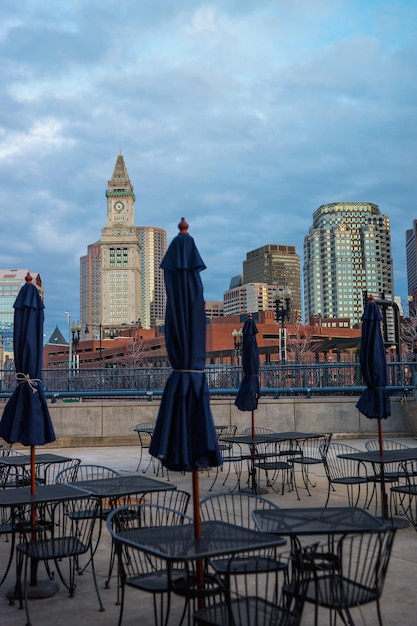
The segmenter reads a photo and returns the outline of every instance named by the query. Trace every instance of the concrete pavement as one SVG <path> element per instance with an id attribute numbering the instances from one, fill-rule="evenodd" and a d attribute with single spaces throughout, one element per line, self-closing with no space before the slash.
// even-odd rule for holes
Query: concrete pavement
<path id="1" fill-rule="evenodd" d="M 61 584 L 56 596 L 40 600 L 30 600 L 30 609 L 33 626 L 73 626 L 78 623 L 87 626 L 117 626 L 120 607 L 116 606 L 116 578 L 114 573 L 109 590 L 104 588 L 110 553 L 110 540 L 107 530 L 103 528 L 103 534 L 99 544 L 95 559 L 102 599 L 106 608 L 105 612 L 99 612 L 90 570 L 78 578 L 75 596 L 71 599 Z M 385 626 L 414 626 L 417 622 L 417 600 L 414 583 L 417 579 L 417 532 L 410 526 L 397 532 L 381 605 Z M 69 448 L 52 449 L 48 447 L 48 451 L 79 458 L 84 462 L 106 465 L 127 474 L 136 472 L 138 460 L 138 446 L 133 446 L 119 447 Z M 299 479 L 300 502 L 294 492 L 278 494 L 270 490 L 266 496 L 281 506 L 324 506 L 327 493 L 327 484 L 322 467 L 314 466 L 312 472 L 318 480 L 310 498 Z M 123 626 L 154 626 L 152 595 L 127 589 Z M 7 591 L 14 585 L 14 567 L 0 589 L 0 623 L 4 626 L 22 626 L 26 623 L 24 611 L 19 610 L 18 605 L 10 606 L 6 596 Z M 375 605 L 354 610 L 358 625 L 372 626 L 377 623 Z M 191 475 L 170 472 L 170 478 L 178 487 L 191 492 Z M 215 474 L 211 472 L 200 472 L 200 497 L 207 496 Z M 330 505 L 346 505 L 345 489 L 331 495 Z M 312 607 L 306 604 L 302 625 L 311 626 L 313 617 Z M 0 536 L 0 557 L 2 565 L 7 554 L 8 544 Z M 232 477 L 224 487 L 220 478 L 216 483 L 215 492 L 228 491 L 233 482 Z M 364 440 L 345 440 L 350 444 L 363 449 Z M 328 612 L 321 609 L 321 623 L 328 624 Z M 417 444 L 414 438 L 401 438 L 403 442 L 413 446 Z M 174 599 L 173 616 L 180 610 L 179 601 Z M 146 467 L 148 458 L 145 452 L 141 467 Z M 44 571 L 41 565 L 38 573 L 41 580 Z M 173 619 L 169 624 L 176 624 Z M 148 475 L 153 476 L 151 469 Z"/>

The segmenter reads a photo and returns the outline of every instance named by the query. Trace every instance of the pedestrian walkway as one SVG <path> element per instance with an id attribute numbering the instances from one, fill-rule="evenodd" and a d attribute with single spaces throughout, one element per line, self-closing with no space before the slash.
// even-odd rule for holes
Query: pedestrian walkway
<path id="1" fill-rule="evenodd" d="M 118 626 L 119 608 L 116 604 L 116 577 L 115 572 L 109 589 L 104 589 L 104 582 L 107 576 L 111 540 L 104 528 L 95 559 L 105 612 L 99 612 L 91 576 L 89 572 L 78 578 L 75 596 L 71 599 L 61 584 L 57 595 L 47 599 L 31 600 L 30 608 L 33 626 L 73 626 L 78 623 L 87 626 Z M 397 532 L 381 605 L 385 626 L 415 626 L 417 619 L 417 598 L 413 587 L 417 578 L 417 532 L 410 526 Z M 136 472 L 139 454 L 137 446 L 120 447 L 68 448 L 48 448 L 48 452 L 54 452 L 81 459 L 85 463 L 95 463 L 108 466 L 127 474 Z M 300 502 L 296 497 L 295 491 L 278 494 L 271 490 L 265 495 L 282 507 L 301 506 L 324 506 L 327 494 L 327 482 L 321 466 L 313 466 L 312 472 L 317 480 L 317 486 L 311 490 L 311 498 L 298 479 Z M 154 626 L 152 600 L 152 595 L 127 589 L 123 626 Z M 0 623 L 4 626 L 25 626 L 25 612 L 18 609 L 18 605 L 10 606 L 6 596 L 14 581 L 14 568 L 0 589 Z M 374 626 L 376 622 L 375 604 L 354 611 L 358 625 Z M 168 478 L 180 488 L 191 492 L 191 475 L 171 472 Z M 200 475 L 200 497 L 207 496 L 215 473 L 202 471 Z M 331 494 L 330 505 L 345 505 L 345 490 Z M 306 605 L 302 625 L 310 626 L 314 623 L 312 606 Z M 221 479 L 216 481 L 215 492 L 228 491 L 233 481 L 223 487 Z M 0 541 L 0 560 L 4 560 L 8 547 L 1 536 Z M 364 450 L 364 440 L 349 440 L 345 442 Z M 404 443 L 413 446 L 417 444 L 416 440 L 403 438 Z M 141 467 L 147 467 L 149 458 L 145 453 Z M 328 623 L 327 611 L 322 610 L 323 623 Z M 39 580 L 45 572 L 40 565 Z M 168 480 L 165 474 L 160 480 Z M 147 475 L 153 476 L 151 468 Z"/>

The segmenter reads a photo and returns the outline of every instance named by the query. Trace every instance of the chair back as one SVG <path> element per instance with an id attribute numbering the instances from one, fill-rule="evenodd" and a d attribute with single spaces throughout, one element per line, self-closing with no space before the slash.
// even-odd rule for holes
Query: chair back
<path id="1" fill-rule="evenodd" d="M 145 431 L 149 429 L 153 431 L 155 424 L 152 422 L 143 422 L 135 425 L 134 431 L 137 432 L 141 447 L 144 448 L 149 448 L 151 441 L 152 437 L 151 433 Z"/>
<path id="2" fill-rule="evenodd" d="M 278 505 L 267 499 L 258 495 L 249 493 L 240 493 L 235 492 L 231 493 L 214 494 L 203 498 L 200 502 L 201 519 L 204 521 L 213 520 L 219 520 L 247 528 L 257 529 L 252 516 L 252 511 L 259 509 L 278 509 Z"/>
<path id="3" fill-rule="evenodd" d="M 329 480 L 331 481 L 349 478 L 353 478 L 366 477 L 366 468 L 364 464 L 352 459 L 346 459 L 340 458 L 339 454 L 347 454 L 359 452 L 360 450 L 352 446 L 342 443 L 330 442 L 327 446 L 323 445 L 319 446 L 320 453 L 323 459 L 325 470 Z"/>
<path id="4" fill-rule="evenodd" d="M 235 626 L 300 626 L 308 582 L 310 568 L 304 566 L 314 548 L 305 548 L 302 552 L 296 551 L 293 556 L 289 555 L 280 555 L 281 567 L 277 568 L 275 564 L 271 561 L 260 560 L 249 562 L 242 561 L 237 555 L 229 559 L 228 583 L 226 601 L 218 602 L 199 610 L 194 613 L 194 622 L 197 626 L 210 624 L 210 626 L 223 626 L 227 624 Z"/>
<path id="5" fill-rule="evenodd" d="M 222 425 L 224 426 L 220 426 L 216 427 L 217 436 L 218 438 L 223 437 L 235 436 L 237 430 L 237 426 L 235 425 Z"/>
<path id="6" fill-rule="evenodd" d="M 274 430 L 266 427 L 259 426 L 255 426 L 254 430 L 254 434 L 257 435 L 268 434 L 275 433 L 278 432 Z M 252 434 L 252 427 L 248 427 L 243 430 L 244 435 L 251 436 Z"/>
<path id="7" fill-rule="evenodd" d="M 52 484 L 56 483 L 56 478 L 58 474 L 68 468 L 74 468 L 81 463 L 81 459 L 71 459 L 60 463 L 51 463 L 41 466 L 40 470 L 37 476 L 38 481 L 43 484 Z"/>
<path id="8" fill-rule="evenodd" d="M 337 567 L 330 572 L 314 570 L 314 585 L 309 589 L 307 600 L 315 602 L 320 606 L 324 606 L 338 610 L 347 609 L 373 602 L 377 602 L 381 596 L 385 581 L 396 530 L 392 527 L 388 527 L 376 532 L 368 533 L 346 534 L 339 539 L 337 546 Z"/>
<path id="9" fill-rule="evenodd" d="M 141 493 L 141 502 L 135 502 L 139 504 L 148 504 L 154 506 L 162 507 L 177 511 L 182 514 L 186 514 L 191 496 L 189 492 L 177 489 L 173 490 L 164 490 Z"/>
<path id="10" fill-rule="evenodd" d="M 294 456 L 294 461 L 304 462 L 309 463 L 313 463 L 315 460 L 318 464 L 323 462 L 323 456 L 327 455 L 327 450 L 332 438 L 332 433 L 324 433 L 313 437 L 297 441 L 297 448 L 300 455 Z"/>
<path id="11" fill-rule="evenodd" d="M 74 464 L 58 473 L 55 479 L 55 483 L 62 483 L 77 482 L 87 480 L 92 480 L 112 478 L 121 476 L 121 473 L 109 467 L 100 465 L 78 463 L 80 464 Z"/>
<path id="12" fill-rule="evenodd" d="M 409 446 L 395 440 L 382 438 L 383 450 L 394 450 L 405 449 L 409 448 Z M 377 439 L 370 439 L 365 442 L 365 447 L 367 451 L 379 451 L 380 447 L 379 440 Z"/>

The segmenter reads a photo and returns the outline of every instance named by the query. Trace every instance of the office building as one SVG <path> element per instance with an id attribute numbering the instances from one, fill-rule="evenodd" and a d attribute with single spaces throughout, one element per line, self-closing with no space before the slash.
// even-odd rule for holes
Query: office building
<path id="1" fill-rule="evenodd" d="M 393 280 L 393 265 L 391 253 L 391 240 L 389 218 L 381 214 L 378 206 L 372 203 L 356 202 L 324 204 L 313 213 L 313 223 L 304 241 L 304 319 L 309 320 L 311 316 L 349 318 L 352 326 L 360 323 L 363 310 L 364 293 L 373 294 L 378 298 L 392 299 L 394 291 Z"/>
<path id="2" fill-rule="evenodd" d="M 276 244 L 269 244 L 247 253 L 245 262 L 243 260 L 243 284 L 260 283 L 273 286 L 275 290 L 281 291 L 286 288 L 290 292 L 291 306 L 291 321 L 297 322 L 301 322 L 301 288 L 300 265 L 300 258 L 296 251 L 295 246 L 282 245 Z"/>
<path id="3" fill-rule="evenodd" d="M 134 213 L 135 195 L 127 171 L 123 156 L 119 154 L 117 158 L 112 177 L 108 182 L 108 188 L 106 192 L 107 202 L 107 224 L 103 227 L 100 243 L 101 267 L 100 272 L 101 294 L 101 322 L 104 327 L 119 327 L 141 319 L 141 283 L 140 256 L 141 248 L 137 231 L 134 224 Z"/>
<path id="4" fill-rule="evenodd" d="M 224 316 L 239 315 L 249 313 L 253 313 L 261 311 L 270 311 L 274 310 L 274 304 L 276 292 L 276 286 L 263 283 L 250 283 L 230 288 L 224 292 Z"/>
<path id="5" fill-rule="evenodd" d="M 21 288 L 25 283 L 25 278 L 29 271 L 28 269 L 0 269 L 0 336 L 2 340 L 4 357 L 7 355 L 13 358 L 13 339 L 14 317 L 14 304 L 17 296 Z M 43 301 L 44 299 L 44 291 L 42 281 L 40 275 L 35 272 L 30 272 L 32 279 L 32 284 L 36 286 Z"/>
<path id="6" fill-rule="evenodd" d="M 415 305 L 417 298 L 417 220 L 413 220 L 413 228 L 406 231 L 406 259 L 408 296 L 410 301 L 414 301 Z"/>
<path id="7" fill-rule="evenodd" d="M 165 318 L 166 296 L 164 281 L 163 270 L 159 267 L 167 249 L 167 234 L 165 230 L 161 228 L 148 226 L 140 226 L 136 228 L 141 248 L 140 253 L 141 289 L 141 310 L 142 312 L 141 323 L 142 328 L 150 329 L 155 327 L 157 323 L 161 324 Z"/>
<path id="8" fill-rule="evenodd" d="M 80 258 L 80 319 L 82 322 L 82 337 L 85 338 L 85 326 L 89 325 L 94 329 L 98 329 L 101 322 L 101 286 L 100 275 L 101 265 L 100 242 L 96 242 L 88 246 L 86 255 Z"/>
<path id="9" fill-rule="evenodd" d="M 167 234 L 164 229 L 150 226 L 134 226 L 134 211 L 135 197 L 123 156 L 119 155 L 106 192 L 107 202 L 107 222 L 100 240 L 88 246 L 86 255 L 80 258 L 80 317 L 82 329 L 81 334 L 82 339 L 97 337 L 101 328 L 103 337 L 111 336 L 114 329 L 123 330 L 128 325 L 135 325 L 147 329 L 163 324 L 165 313 L 166 299 L 163 272 L 160 265 L 167 248 Z M 84 333 L 86 324 L 89 328 L 89 334 Z"/>

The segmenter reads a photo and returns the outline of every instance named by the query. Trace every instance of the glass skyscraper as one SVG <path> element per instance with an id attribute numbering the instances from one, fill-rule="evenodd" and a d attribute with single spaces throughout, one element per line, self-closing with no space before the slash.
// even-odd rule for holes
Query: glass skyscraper
<path id="1" fill-rule="evenodd" d="M 329 318 L 349 317 L 352 327 L 360 322 L 363 311 L 363 295 L 365 291 L 378 297 L 392 298 L 394 292 L 390 226 L 388 217 L 381 214 L 378 206 L 372 203 L 356 202 L 342 202 L 322 205 L 313 213 L 313 224 L 304 240 L 304 307 L 305 323 L 309 322 L 311 316 L 319 315 Z"/>

